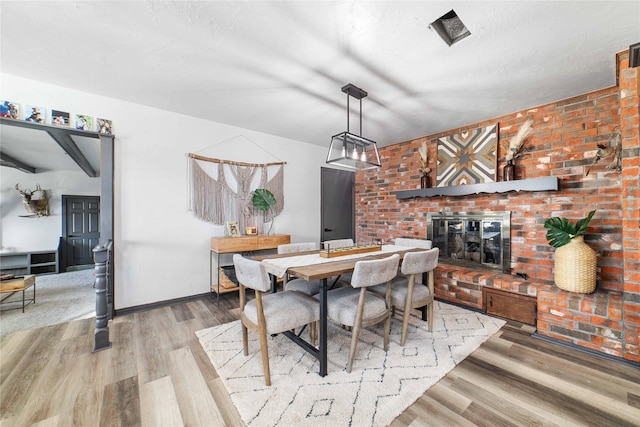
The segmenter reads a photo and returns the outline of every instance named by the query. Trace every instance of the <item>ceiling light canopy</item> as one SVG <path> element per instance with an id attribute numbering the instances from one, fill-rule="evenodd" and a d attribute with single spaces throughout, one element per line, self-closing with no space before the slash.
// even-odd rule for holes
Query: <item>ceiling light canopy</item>
<path id="1" fill-rule="evenodd" d="M 368 139 L 361 136 L 362 130 L 362 99 L 368 95 L 367 92 L 351 84 L 347 84 L 340 90 L 347 94 L 347 131 L 337 134 L 332 137 L 326 163 L 357 170 L 363 170 L 375 168 L 381 166 L 376 142 Z M 349 103 L 350 97 L 354 97 L 360 101 L 360 135 L 350 133 L 349 122 Z"/>

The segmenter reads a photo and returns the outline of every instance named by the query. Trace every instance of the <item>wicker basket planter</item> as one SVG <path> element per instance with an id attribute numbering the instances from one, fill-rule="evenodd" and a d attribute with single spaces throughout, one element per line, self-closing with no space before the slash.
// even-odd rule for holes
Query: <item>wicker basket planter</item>
<path id="1" fill-rule="evenodd" d="M 555 265 L 554 274 L 555 284 L 561 289 L 572 292 L 583 293 L 593 293 L 596 288 L 596 252 L 584 242 L 583 236 L 576 236 L 567 244 L 556 249 L 555 254 Z"/>

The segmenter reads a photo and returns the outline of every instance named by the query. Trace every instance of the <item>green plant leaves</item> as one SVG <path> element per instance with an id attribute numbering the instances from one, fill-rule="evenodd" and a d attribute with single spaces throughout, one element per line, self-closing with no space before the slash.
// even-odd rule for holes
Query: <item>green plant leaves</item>
<path id="1" fill-rule="evenodd" d="M 550 245 L 556 248 L 563 246 L 569 243 L 571 239 L 577 236 L 584 235 L 588 225 L 596 211 L 595 209 L 588 214 L 588 216 L 580 220 L 575 224 L 572 223 L 566 218 L 553 217 L 546 220 L 543 226 L 548 229 L 546 237 Z"/>
<path id="2" fill-rule="evenodd" d="M 256 189 L 253 194 L 252 201 L 253 206 L 256 210 L 267 211 L 271 208 L 276 205 L 276 200 L 273 194 L 269 190 L 265 189 Z"/>

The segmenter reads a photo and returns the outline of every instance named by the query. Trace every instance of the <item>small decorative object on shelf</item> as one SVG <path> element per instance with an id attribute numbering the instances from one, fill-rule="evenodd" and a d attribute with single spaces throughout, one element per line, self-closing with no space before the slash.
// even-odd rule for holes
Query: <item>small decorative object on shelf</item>
<path id="1" fill-rule="evenodd" d="M 515 165 L 513 160 L 508 160 L 507 164 L 504 166 L 503 171 L 503 181 L 511 181 L 515 180 Z"/>
<path id="2" fill-rule="evenodd" d="M 511 139 L 507 153 L 505 157 L 507 161 L 507 165 L 504 166 L 503 173 L 503 181 L 510 181 L 515 180 L 515 165 L 514 160 L 521 156 L 521 150 L 527 137 L 533 130 L 531 126 L 533 122 L 532 120 L 527 120 L 520 128 L 514 137 Z"/>
<path id="3" fill-rule="evenodd" d="M 428 173 L 423 173 L 423 175 L 421 177 L 421 188 L 431 188 L 431 185 Z"/>
<path id="4" fill-rule="evenodd" d="M 428 174 L 430 172 L 430 168 L 428 166 L 428 153 L 427 144 L 424 140 L 422 144 L 418 151 L 420 157 L 419 162 L 420 165 L 419 170 L 422 174 L 421 179 L 421 188 L 431 188 L 430 181 Z"/>

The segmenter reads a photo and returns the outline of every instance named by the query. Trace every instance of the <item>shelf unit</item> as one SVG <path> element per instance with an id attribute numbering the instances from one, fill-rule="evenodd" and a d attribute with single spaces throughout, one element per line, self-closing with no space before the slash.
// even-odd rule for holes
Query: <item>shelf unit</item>
<path id="1" fill-rule="evenodd" d="M 554 191 L 558 190 L 558 177 L 542 177 L 519 180 L 454 186 L 407 190 L 396 191 L 396 199 L 406 199 L 427 197 L 450 196 L 460 196 L 484 193 L 502 193 L 512 191 Z"/>
<path id="2" fill-rule="evenodd" d="M 59 272 L 59 259 L 57 249 L 50 251 L 20 252 L 0 254 L 0 271 L 3 273 L 9 273 L 17 276 L 49 274 L 55 274 Z"/>

